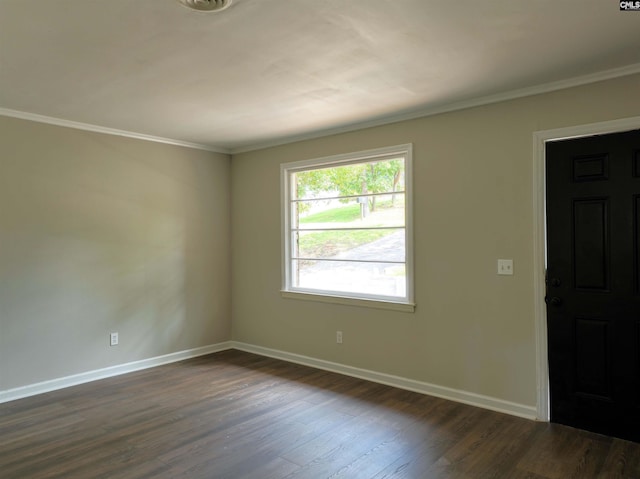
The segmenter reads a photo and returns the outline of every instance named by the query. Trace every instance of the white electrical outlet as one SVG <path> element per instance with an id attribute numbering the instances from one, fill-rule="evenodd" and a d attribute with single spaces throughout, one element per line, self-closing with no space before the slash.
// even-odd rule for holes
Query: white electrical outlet
<path id="1" fill-rule="evenodd" d="M 336 343 L 341 344 L 342 344 L 343 340 L 343 335 L 342 331 L 337 331 L 336 334 Z"/>
<path id="2" fill-rule="evenodd" d="M 114 346 L 118 345 L 119 341 L 119 337 L 117 332 L 114 332 L 110 333 L 110 346 Z"/>

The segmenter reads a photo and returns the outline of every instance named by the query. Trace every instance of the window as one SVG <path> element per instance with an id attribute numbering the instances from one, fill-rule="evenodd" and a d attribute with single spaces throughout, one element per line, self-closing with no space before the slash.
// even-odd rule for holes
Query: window
<path id="1" fill-rule="evenodd" d="M 377 307 L 413 311 L 413 283 L 411 209 L 411 161 L 412 145 L 399 146 L 325 158 L 281 164 L 283 205 L 283 296 L 352 304 L 356 303 Z"/>

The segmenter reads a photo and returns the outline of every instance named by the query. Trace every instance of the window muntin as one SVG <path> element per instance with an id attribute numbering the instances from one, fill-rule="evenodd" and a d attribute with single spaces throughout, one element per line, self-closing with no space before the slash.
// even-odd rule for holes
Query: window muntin
<path id="1" fill-rule="evenodd" d="M 411 144 L 402 146 L 336 157 L 292 163 L 282 165 L 283 181 L 283 252 L 283 291 L 298 292 L 404 303 L 412 302 L 411 232 L 409 191 L 411 168 Z"/>

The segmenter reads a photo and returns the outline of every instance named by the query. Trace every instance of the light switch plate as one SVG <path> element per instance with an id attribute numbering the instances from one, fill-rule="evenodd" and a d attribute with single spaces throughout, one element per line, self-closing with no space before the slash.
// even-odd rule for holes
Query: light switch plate
<path id="1" fill-rule="evenodd" d="M 500 275 L 512 275 L 514 274 L 513 265 L 513 260 L 511 259 L 498 259 L 497 266 L 497 274 Z"/>

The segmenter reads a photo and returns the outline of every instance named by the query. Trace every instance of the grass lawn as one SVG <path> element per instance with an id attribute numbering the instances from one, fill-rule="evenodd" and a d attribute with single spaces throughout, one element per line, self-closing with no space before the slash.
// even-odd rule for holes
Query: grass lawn
<path id="1" fill-rule="evenodd" d="M 364 244 L 370 243 L 396 231 L 394 230 L 377 230 L 379 229 L 347 231 L 337 229 L 325 231 L 301 232 L 299 238 L 299 256 L 314 258 L 314 257 L 327 258 Z M 316 213 L 300 218 L 300 224 L 314 224 L 326 228 L 331 228 L 331 223 L 340 223 L 340 226 L 336 225 L 337 228 L 352 227 L 374 227 L 389 223 L 382 218 L 377 216 L 384 210 L 390 212 L 392 207 L 390 201 L 378 201 L 376 212 L 371 212 L 366 220 L 360 221 L 360 204 L 352 204 L 338 207 Z M 345 225 L 345 223 L 353 223 L 353 225 Z"/>
<path id="2" fill-rule="evenodd" d="M 320 223 L 343 222 L 351 222 L 360 219 L 360 204 L 352 204 L 319 212 L 300 218 L 299 223 Z"/>

